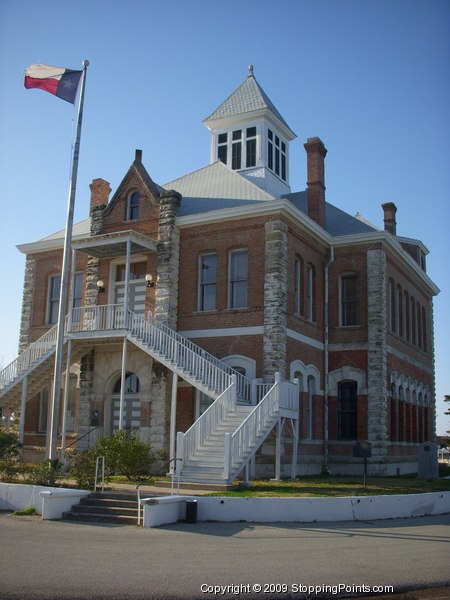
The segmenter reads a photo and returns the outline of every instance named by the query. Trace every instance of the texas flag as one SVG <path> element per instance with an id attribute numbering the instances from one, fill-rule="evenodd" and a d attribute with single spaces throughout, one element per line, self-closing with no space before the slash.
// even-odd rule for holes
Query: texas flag
<path id="1" fill-rule="evenodd" d="M 83 71 L 78 71 L 57 67 L 39 64 L 29 66 L 25 73 L 24 87 L 28 89 L 33 88 L 42 89 L 55 95 L 62 99 L 74 104 L 80 79 Z"/>

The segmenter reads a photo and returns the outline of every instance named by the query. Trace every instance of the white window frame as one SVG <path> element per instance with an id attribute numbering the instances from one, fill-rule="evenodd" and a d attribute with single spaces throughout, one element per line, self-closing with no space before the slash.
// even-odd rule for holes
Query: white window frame
<path id="1" fill-rule="evenodd" d="M 340 274 L 339 279 L 339 327 L 359 327 L 359 276 L 358 272 L 354 271 L 344 272 L 345 273 Z M 344 288 L 343 284 L 343 280 L 351 277 L 356 278 L 357 285 L 356 300 L 356 323 L 350 324 L 344 323 L 343 314 L 344 303 L 343 300 L 343 292 Z"/>
<path id="2" fill-rule="evenodd" d="M 57 273 L 49 276 L 48 281 L 47 299 L 46 316 L 46 324 L 50 325 L 54 325 L 58 322 L 58 318 L 60 297 L 60 288 L 58 292 L 58 296 L 57 300 L 52 300 L 52 296 L 53 280 L 58 277 L 60 281 L 59 287 L 61 284 L 61 273 Z M 57 316 L 56 321 L 51 321 L 52 305 L 54 302 L 57 307 Z"/>
<path id="3" fill-rule="evenodd" d="M 204 252 L 199 255 L 198 264 L 198 295 L 197 310 L 200 312 L 208 312 L 217 310 L 217 275 L 218 257 L 218 253 L 213 251 L 209 252 Z M 202 306 L 202 286 L 207 285 L 212 285 L 212 283 L 206 284 L 203 283 L 203 278 L 202 259 L 209 256 L 216 256 L 216 279 L 214 283 L 215 287 L 215 295 L 214 308 L 210 308 L 206 309 Z"/>
<path id="4" fill-rule="evenodd" d="M 228 256 L 228 309 L 243 309 L 248 308 L 248 276 L 249 272 L 248 265 L 248 248 L 236 248 L 229 251 Z M 236 280 L 232 280 L 232 256 L 235 254 L 243 253 L 245 252 L 247 256 L 247 268 L 246 279 Z M 233 305 L 233 284 L 240 281 L 246 281 L 246 301 L 245 306 L 237 306 L 239 307 Z"/>

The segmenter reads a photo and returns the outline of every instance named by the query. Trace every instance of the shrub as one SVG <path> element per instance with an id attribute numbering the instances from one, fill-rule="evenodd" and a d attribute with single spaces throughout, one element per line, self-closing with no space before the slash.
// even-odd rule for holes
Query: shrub
<path id="1" fill-rule="evenodd" d="M 22 516 L 35 515 L 36 513 L 36 511 L 34 507 L 28 507 L 28 508 L 21 510 L 17 510 L 13 512 L 13 515 L 16 516 Z"/>
<path id="2" fill-rule="evenodd" d="M 27 467 L 24 473 L 26 482 L 34 485 L 53 486 L 55 485 L 57 480 L 62 477 L 62 464 L 56 459 L 51 460 L 45 460 L 38 464 Z"/>
<path id="3" fill-rule="evenodd" d="M 158 457 L 152 450 L 150 444 L 140 440 L 134 431 L 129 433 L 122 430 L 114 434 L 110 434 L 103 438 L 98 439 L 95 445 L 88 450 L 76 453 L 71 460 L 70 467 L 70 473 L 76 479 L 78 487 L 87 488 L 93 488 L 95 479 L 95 473 L 96 457 L 105 456 L 105 481 L 108 482 L 111 476 L 116 474 L 125 475 L 128 480 L 133 480 L 148 477 L 151 468 Z"/>
<path id="4" fill-rule="evenodd" d="M 4 429 L 0 429 L 0 480 L 2 481 L 11 483 L 17 481 L 21 472 L 21 466 L 18 457 L 18 451 L 20 446 L 17 435 L 14 433 L 7 433 Z"/>
<path id="5" fill-rule="evenodd" d="M 70 459 L 70 475 L 77 481 L 77 486 L 83 489 L 91 489 L 94 487 L 95 475 L 95 463 L 96 459 L 94 454 L 92 453 L 92 449 L 75 452 Z"/>

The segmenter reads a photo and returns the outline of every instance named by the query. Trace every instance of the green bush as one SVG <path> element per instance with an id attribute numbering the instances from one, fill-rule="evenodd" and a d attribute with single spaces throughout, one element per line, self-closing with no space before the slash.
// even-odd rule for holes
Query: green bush
<path id="1" fill-rule="evenodd" d="M 85 488 L 93 488 L 95 479 L 95 469 L 97 457 L 105 456 L 105 481 L 108 482 L 113 475 L 123 475 L 129 480 L 147 478 L 154 463 L 159 456 L 152 451 L 151 445 L 140 440 L 134 431 L 128 432 L 122 430 L 115 433 L 114 435 L 110 434 L 103 438 L 99 438 L 94 446 L 87 450 L 75 453 L 70 462 L 70 475 L 76 479 L 78 487 Z"/>
<path id="2" fill-rule="evenodd" d="M 36 485 L 50 486 L 54 486 L 58 479 L 62 477 L 62 464 L 56 459 L 51 460 L 45 460 L 38 464 L 27 467 L 24 471 L 25 482 Z"/>
<path id="3" fill-rule="evenodd" d="M 0 431 L 0 480 L 2 481 L 11 483 L 17 481 L 21 472 L 21 465 L 18 457 L 18 453 L 20 445 L 18 440 L 18 436 L 14 433 L 8 433 L 2 428 Z"/>
<path id="4" fill-rule="evenodd" d="M 13 515 L 16 516 L 24 516 L 35 515 L 36 513 L 36 511 L 34 507 L 28 507 L 28 508 L 21 510 L 17 510 L 13 512 Z"/>
<path id="5" fill-rule="evenodd" d="M 94 487 L 95 475 L 95 468 L 96 458 L 91 449 L 90 450 L 78 451 L 73 454 L 70 460 L 70 475 L 77 481 L 77 486 L 83 489 L 91 489 Z"/>

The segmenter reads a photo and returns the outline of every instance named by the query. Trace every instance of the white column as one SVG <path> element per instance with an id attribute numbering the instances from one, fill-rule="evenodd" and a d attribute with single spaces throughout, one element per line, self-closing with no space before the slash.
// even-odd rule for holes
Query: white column
<path id="1" fill-rule="evenodd" d="M 274 481 L 280 481 L 281 463 L 281 419 L 279 416 L 276 426 L 276 447 L 275 470 L 275 476 Z"/>
<path id="2" fill-rule="evenodd" d="M 169 457 L 172 462 L 175 457 L 176 430 L 177 399 L 177 390 L 178 378 L 177 374 L 173 372 L 172 384 L 171 405 L 170 430 L 170 455 Z M 170 465 L 170 470 L 172 473 L 174 466 L 173 461 Z"/>
<path id="3" fill-rule="evenodd" d="M 298 418 L 291 421 L 294 435 L 293 446 L 292 462 L 291 473 L 291 479 L 294 480 L 296 479 L 296 471 L 298 451 L 299 426 L 299 420 Z"/>
<path id="4" fill-rule="evenodd" d="M 62 428 L 61 437 L 62 435 L 61 444 L 61 463 L 65 462 L 64 461 L 65 442 L 66 436 L 66 427 L 67 411 L 69 395 L 70 387 L 70 377 L 71 355 L 71 339 L 68 340 L 67 355 L 66 368 L 65 385 L 64 394 L 63 413 Z M 69 318 L 70 321 L 70 315 Z"/>

